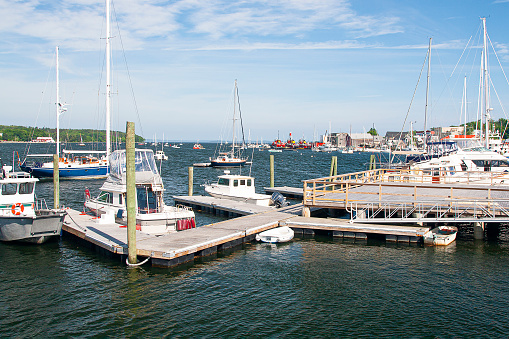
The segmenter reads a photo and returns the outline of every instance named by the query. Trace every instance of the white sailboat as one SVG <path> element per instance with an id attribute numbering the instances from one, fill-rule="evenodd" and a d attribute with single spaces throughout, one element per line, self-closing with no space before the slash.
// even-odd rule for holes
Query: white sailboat
<path id="1" fill-rule="evenodd" d="M 90 179 L 105 178 L 109 170 L 108 164 L 110 128 L 108 122 L 106 127 L 107 150 L 103 151 L 79 150 L 80 151 L 66 150 L 60 151 L 60 123 L 59 125 L 60 116 L 66 111 L 65 104 L 61 102 L 59 91 L 59 49 L 57 45 L 56 50 L 56 131 L 57 135 L 56 146 L 56 153 L 59 157 L 59 175 L 61 179 Z M 36 161 L 28 163 L 28 158 L 42 158 L 54 155 L 51 154 L 28 154 L 25 158 L 19 165 L 21 170 L 28 173 L 37 178 L 53 178 L 53 161 L 43 162 Z M 107 114 L 107 120 L 109 120 L 109 111 Z M 104 155 L 99 158 L 100 153 Z"/>
<path id="2" fill-rule="evenodd" d="M 247 161 L 247 158 L 242 157 L 242 149 L 244 146 L 244 141 L 241 146 L 236 146 L 236 139 L 235 126 L 237 118 L 236 117 L 236 105 L 239 104 L 239 110 L 240 120 L 243 118 L 240 114 L 240 104 L 238 100 L 238 93 L 237 80 L 235 80 L 234 92 L 233 105 L 233 120 L 232 137 L 232 141 L 231 150 L 227 151 L 221 149 L 221 144 L 218 150 L 218 154 L 213 157 L 209 158 L 212 167 L 240 167 L 245 165 Z"/>

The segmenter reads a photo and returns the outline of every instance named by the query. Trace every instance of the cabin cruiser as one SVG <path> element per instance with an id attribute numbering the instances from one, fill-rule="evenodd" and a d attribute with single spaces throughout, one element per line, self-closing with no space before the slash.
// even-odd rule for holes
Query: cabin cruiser
<path id="1" fill-rule="evenodd" d="M 153 151 L 148 149 L 135 149 L 136 204 L 136 221 L 137 229 L 146 233 L 158 235 L 195 227 L 195 213 L 187 207 L 179 207 L 167 206 L 163 199 L 164 186 L 155 162 Z M 116 222 L 124 225 L 127 224 L 126 195 L 126 155 L 125 150 L 117 150 L 110 155 L 110 175 L 100 189 L 99 195 L 95 198 L 91 198 L 89 192 L 85 191 L 86 198 L 85 207 L 101 218 L 112 223 Z"/>
<path id="2" fill-rule="evenodd" d="M 168 160 L 168 156 L 165 154 L 163 150 L 157 150 L 155 156 L 154 155 L 155 159 L 156 160 Z"/>
<path id="3" fill-rule="evenodd" d="M 0 241 L 19 241 L 40 244 L 53 237 L 59 237 L 66 212 L 62 209 L 48 209 L 44 200 L 35 198 L 35 184 L 39 180 L 24 172 L 11 172 L 13 166 L 3 166 L 0 181 Z"/>
<path id="4" fill-rule="evenodd" d="M 423 176 L 428 176 L 427 180 L 434 182 L 455 183 L 468 182 L 482 184 L 501 184 L 509 180 L 509 159 L 496 152 L 487 149 L 481 146 L 473 140 L 468 143 L 458 143 L 456 151 L 445 152 L 442 156 L 431 157 L 429 160 L 415 163 L 410 162 L 410 169 L 417 170 L 422 170 Z"/>
<path id="5" fill-rule="evenodd" d="M 236 175 L 231 174 L 226 170 L 224 175 L 219 175 L 217 183 L 205 184 L 205 192 L 214 197 L 244 202 L 262 206 L 270 206 L 272 203 L 270 195 L 267 195 L 255 193 L 255 189 L 254 178 L 250 176 Z"/>

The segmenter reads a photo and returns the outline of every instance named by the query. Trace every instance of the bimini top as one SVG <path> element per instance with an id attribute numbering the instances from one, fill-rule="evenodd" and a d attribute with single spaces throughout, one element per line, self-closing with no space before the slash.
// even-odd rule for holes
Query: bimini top
<path id="1" fill-rule="evenodd" d="M 162 184 L 162 180 L 159 174 L 152 149 L 135 149 L 135 160 L 136 184 L 141 184 L 145 183 L 150 184 Z M 118 150 L 111 153 L 110 158 L 110 174 L 107 180 L 118 182 L 122 184 L 126 184 L 126 150 Z"/>

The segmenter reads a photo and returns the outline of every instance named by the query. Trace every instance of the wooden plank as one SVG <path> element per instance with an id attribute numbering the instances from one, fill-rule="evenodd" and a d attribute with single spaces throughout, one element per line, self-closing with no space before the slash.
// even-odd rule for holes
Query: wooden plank
<path id="1" fill-rule="evenodd" d="M 189 206 L 197 206 L 218 209 L 223 211 L 236 213 L 242 215 L 246 215 L 266 212 L 274 209 L 273 207 L 269 207 L 263 206 L 225 199 L 221 199 L 209 196 L 173 196 L 176 205 L 181 204 Z"/>
<path id="2" fill-rule="evenodd" d="M 295 217 L 284 222 L 284 224 L 291 227 L 337 231 L 350 232 L 356 232 L 376 234 L 415 236 L 422 237 L 425 232 L 430 229 L 426 227 L 402 226 L 374 224 L 351 224 L 349 220 L 328 218 L 329 219 L 308 217 Z"/>

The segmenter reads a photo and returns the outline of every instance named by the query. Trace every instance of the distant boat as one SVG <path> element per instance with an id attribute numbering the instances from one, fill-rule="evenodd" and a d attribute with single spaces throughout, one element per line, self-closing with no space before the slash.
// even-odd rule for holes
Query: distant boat
<path id="1" fill-rule="evenodd" d="M 236 120 L 236 105 L 239 104 L 239 113 L 240 111 L 240 105 L 238 101 L 238 94 L 237 81 L 235 80 L 234 90 L 234 94 L 233 107 L 234 105 L 233 114 L 232 141 L 231 150 L 227 151 L 221 149 L 221 146 L 219 146 L 219 151 L 214 157 L 209 159 L 212 167 L 240 167 L 245 165 L 247 161 L 247 158 L 242 157 L 242 151 L 244 143 L 235 150 L 236 144 L 235 124 Z M 242 117 L 240 114 L 241 125 L 242 129 Z M 243 129 L 242 132 L 243 135 Z"/>
<path id="2" fill-rule="evenodd" d="M 170 146 L 175 149 L 180 149 L 180 147 L 178 145 L 174 144 Z"/>
<path id="3" fill-rule="evenodd" d="M 37 138 L 32 140 L 31 142 L 34 143 L 55 143 L 55 140 L 51 137 L 37 137 Z"/>
<path id="4" fill-rule="evenodd" d="M 80 132 L 80 141 L 79 145 L 81 146 L 85 146 L 85 143 L 83 143 L 82 137 Z"/>
<path id="5" fill-rule="evenodd" d="M 197 143 L 196 142 L 193 146 L 193 149 L 205 149 L 201 144 Z"/>

